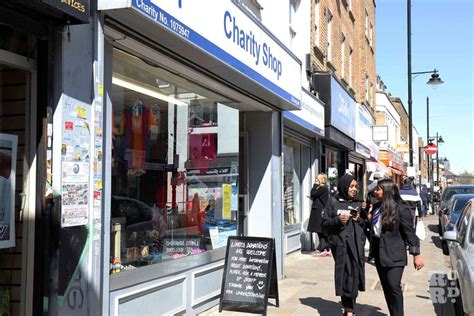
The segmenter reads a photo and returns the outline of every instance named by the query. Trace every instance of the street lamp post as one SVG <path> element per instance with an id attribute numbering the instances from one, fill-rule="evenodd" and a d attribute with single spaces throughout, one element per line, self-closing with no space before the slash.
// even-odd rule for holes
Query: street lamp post
<path id="1" fill-rule="evenodd" d="M 444 143 L 442 136 L 438 136 L 438 133 L 436 133 L 437 150 L 436 153 L 436 160 L 437 178 L 437 186 L 440 186 L 439 179 L 440 179 L 439 174 L 439 148 L 438 144 L 440 143 Z"/>
<path id="2" fill-rule="evenodd" d="M 411 71 L 412 67 L 411 62 L 411 0 L 407 0 L 407 53 L 408 81 L 408 109 L 409 147 L 409 167 L 413 166 L 413 144 L 412 109 L 412 102 L 413 104 L 412 95 L 412 76 L 419 74 L 426 74 L 431 73 L 432 75 L 427 84 L 435 86 L 444 83 L 439 77 L 438 71 L 435 68 L 433 71 L 413 72 Z"/>

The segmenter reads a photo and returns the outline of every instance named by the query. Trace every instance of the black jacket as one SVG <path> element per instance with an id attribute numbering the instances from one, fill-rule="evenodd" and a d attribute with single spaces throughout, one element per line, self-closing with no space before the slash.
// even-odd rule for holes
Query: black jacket
<path id="1" fill-rule="evenodd" d="M 397 205 L 394 225 L 392 229 L 388 230 L 382 226 L 380 239 L 376 238 L 374 235 L 373 229 L 371 229 L 371 241 L 370 256 L 376 258 L 383 267 L 390 267 L 405 266 L 407 263 L 407 246 L 410 253 L 414 255 L 420 254 L 420 243 L 413 226 L 413 215 L 409 206 L 406 202 L 400 201 Z M 380 202 L 374 205 L 373 210 L 377 210 L 381 204 Z"/>
<path id="2" fill-rule="evenodd" d="M 323 232 L 322 227 L 322 215 L 323 211 L 327 204 L 329 197 L 329 191 L 327 186 L 317 186 L 315 183 L 312 188 L 310 193 L 310 197 L 313 202 L 309 219 L 307 231 L 319 233 Z"/>
<path id="3" fill-rule="evenodd" d="M 364 247 L 366 238 L 364 232 L 364 223 L 363 218 L 356 222 L 351 219 L 345 224 L 340 222 L 337 214 L 338 210 L 349 210 L 349 207 L 361 209 L 361 202 L 346 199 L 338 195 L 335 197 L 330 197 L 323 216 L 323 226 L 329 235 L 329 242 L 335 263 L 335 269 L 334 274 L 336 295 L 340 296 L 343 295 L 354 298 L 357 297 L 357 290 L 365 291 L 365 273 L 364 266 L 365 262 Z"/>

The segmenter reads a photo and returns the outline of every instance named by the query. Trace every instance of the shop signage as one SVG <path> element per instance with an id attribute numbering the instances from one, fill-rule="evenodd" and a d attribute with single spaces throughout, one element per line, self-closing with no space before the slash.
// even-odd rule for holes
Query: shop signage
<path id="1" fill-rule="evenodd" d="M 289 49 L 285 46 L 258 21 L 245 12 L 231 1 L 216 1 L 210 0 L 190 1 L 146 0 L 131 0 L 133 8 L 183 39 L 190 42 L 220 61 L 240 72 L 286 101 L 300 108 L 301 82 L 301 63 Z M 205 17 L 196 18 L 196 12 L 202 12 L 205 7 Z"/>
<path id="2" fill-rule="evenodd" d="M 372 118 L 370 114 L 369 114 L 367 110 L 365 110 L 363 106 L 359 104 L 357 104 L 357 109 L 356 140 L 360 142 L 363 142 L 372 141 Z"/>
<path id="3" fill-rule="evenodd" d="M 252 237 L 228 237 L 227 246 L 219 309 L 221 313 L 223 309 L 230 310 L 236 310 L 246 312 L 266 314 L 268 298 L 276 298 L 276 306 L 279 306 L 278 288 L 274 239 L 270 238 Z"/>
<path id="4" fill-rule="evenodd" d="M 376 125 L 378 126 L 373 126 L 372 131 L 372 135 L 373 141 L 387 141 L 388 139 L 388 126 L 386 125 Z"/>
<path id="5" fill-rule="evenodd" d="M 284 116 L 297 124 L 304 127 L 321 136 L 324 136 L 324 107 L 321 101 L 320 101 L 313 95 L 309 92 L 302 88 L 301 99 L 301 110 L 289 111 L 282 112 Z"/>
<path id="6" fill-rule="evenodd" d="M 344 133 L 351 138 L 355 139 L 355 126 L 356 104 L 352 98 L 336 80 L 331 76 L 331 125 L 335 127 L 339 130 Z"/>
<path id="7" fill-rule="evenodd" d="M 360 143 L 356 142 L 355 146 L 356 152 L 368 158 L 372 157 L 371 156 L 371 152 L 369 148 L 365 146 Z"/>
<path id="8" fill-rule="evenodd" d="M 41 0 L 45 3 L 63 12 L 68 15 L 86 23 L 89 21 L 90 11 L 90 0 Z"/>

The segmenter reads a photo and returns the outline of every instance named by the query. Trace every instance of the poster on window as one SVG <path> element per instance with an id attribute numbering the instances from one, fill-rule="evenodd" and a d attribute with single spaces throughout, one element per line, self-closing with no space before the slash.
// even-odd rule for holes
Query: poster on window
<path id="1" fill-rule="evenodd" d="M 14 198 L 15 190 L 16 168 L 17 150 L 18 138 L 16 135 L 4 134 L 0 133 L 0 248 L 6 248 L 15 247 L 15 212 L 15 202 Z"/>

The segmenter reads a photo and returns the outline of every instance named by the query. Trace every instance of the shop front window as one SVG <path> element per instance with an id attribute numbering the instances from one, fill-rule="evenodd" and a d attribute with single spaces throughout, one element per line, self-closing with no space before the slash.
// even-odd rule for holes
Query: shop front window
<path id="1" fill-rule="evenodd" d="M 112 273 L 201 253 L 225 246 L 228 236 L 237 235 L 239 147 L 239 111 L 232 107 L 233 101 L 141 59 L 115 49 L 113 55 L 113 65 L 111 101 L 113 106 L 111 228 L 111 253 Z"/>
<path id="2" fill-rule="evenodd" d="M 301 148 L 300 144 L 288 138 L 285 138 L 283 146 L 284 166 L 283 189 L 284 225 L 291 225 L 299 223 L 301 218 Z"/>
<path id="3" fill-rule="evenodd" d="M 325 147 L 325 154 L 326 162 L 325 160 L 326 166 L 325 171 L 328 176 L 328 184 L 331 196 L 337 194 L 337 186 L 338 178 L 343 175 L 343 169 L 344 171 L 342 152 Z"/>

